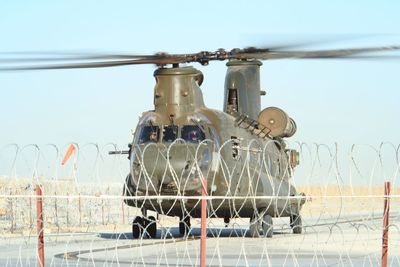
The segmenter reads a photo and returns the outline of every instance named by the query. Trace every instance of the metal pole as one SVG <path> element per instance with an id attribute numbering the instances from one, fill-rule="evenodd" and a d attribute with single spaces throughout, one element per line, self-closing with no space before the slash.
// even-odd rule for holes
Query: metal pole
<path id="1" fill-rule="evenodd" d="M 57 227 L 59 228 L 59 223 L 58 212 L 57 197 L 55 197 L 54 200 L 55 216 L 55 222 Z M 57 196 L 57 192 L 55 192 L 54 195 Z"/>
<path id="2" fill-rule="evenodd" d="M 390 192 L 390 182 L 385 182 L 384 188 L 385 194 L 384 203 L 383 224 L 383 228 L 382 249 L 382 267 L 387 267 L 388 248 L 389 232 L 389 221 L 390 201 L 390 196 L 389 198 Z"/>
<path id="3" fill-rule="evenodd" d="M 78 201 L 79 217 L 79 225 L 81 228 L 82 224 L 82 215 L 81 200 L 81 194 L 79 193 Z"/>
<path id="4" fill-rule="evenodd" d="M 67 227 L 69 227 L 69 194 L 67 191 L 66 207 L 66 219 Z"/>
<path id="5" fill-rule="evenodd" d="M 40 267 L 44 267 L 44 246 L 43 225 L 43 209 L 42 205 L 43 199 L 42 194 L 42 190 L 40 185 L 36 185 L 36 193 L 37 199 L 36 203 L 37 217 L 36 219 L 37 223 L 38 243 L 38 261 L 39 259 L 38 266 Z"/>
<path id="6" fill-rule="evenodd" d="M 205 198 L 207 195 L 207 181 L 204 177 L 204 179 L 202 179 L 202 189 L 201 210 L 201 240 L 200 261 L 200 265 L 201 267 L 205 267 L 206 265 L 206 244 L 207 226 L 206 222 L 207 216 L 207 201 Z"/>
<path id="7" fill-rule="evenodd" d="M 106 224 L 105 223 L 104 216 L 104 202 L 102 198 L 101 200 L 101 204 L 102 218 L 102 225 Z"/>
<path id="8" fill-rule="evenodd" d="M 11 219 L 10 232 L 13 233 L 14 231 L 14 222 L 15 218 L 14 213 L 13 203 L 13 199 L 11 196 L 10 201 L 10 207 Z M 13 194 L 11 188 L 10 191 L 10 196 L 14 195 Z"/>
<path id="9" fill-rule="evenodd" d="M 124 202 L 122 199 L 121 203 L 122 215 L 122 223 L 124 226 L 125 222 L 125 213 L 124 206 Z"/>
<path id="10" fill-rule="evenodd" d="M 33 229 L 33 220 L 32 216 L 33 218 L 32 214 L 33 216 L 32 209 L 32 199 L 33 198 L 29 197 L 29 228 L 32 229 Z"/>

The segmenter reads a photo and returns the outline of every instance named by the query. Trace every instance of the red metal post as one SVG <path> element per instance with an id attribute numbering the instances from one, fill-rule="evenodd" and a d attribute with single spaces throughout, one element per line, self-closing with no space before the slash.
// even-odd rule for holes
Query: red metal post
<path id="1" fill-rule="evenodd" d="M 385 182 L 384 188 L 385 194 L 384 203 L 383 224 L 383 228 L 382 249 L 382 267 L 387 267 L 388 248 L 389 232 L 389 221 L 390 201 L 390 182 Z"/>
<path id="2" fill-rule="evenodd" d="M 36 185 L 36 193 L 37 199 L 36 203 L 37 217 L 36 219 L 37 223 L 38 243 L 38 261 L 39 259 L 38 266 L 40 267 L 44 267 L 44 245 L 43 224 L 43 209 L 42 205 L 43 199 L 42 194 L 42 190 L 40 185 Z"/>
<path id="3" fill-rule="evenodd" d="M 206 245 L 207 225 L 207 221 L 206 223 L 207 215 L 207 201 L 205 198 L 207 195 L 207 181 L 205 177 L 203 180 L 202 178 L 202 189 L 201 210 L 201 240 L 200 261 L 200 265 L 201 267 L 205 267 L 206 265 Z"/>

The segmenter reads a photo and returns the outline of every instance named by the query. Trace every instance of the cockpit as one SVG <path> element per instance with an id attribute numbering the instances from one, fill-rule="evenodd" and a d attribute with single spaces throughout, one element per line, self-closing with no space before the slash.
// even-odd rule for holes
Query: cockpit
<path id="1" fill-rule="evenodd" d="M 173 142 L 179 138 L 189 143 L 199 143 L 203 141 L 208 138 L 212 139 L 211 134 L 212 130 L 208 126 L 190 125 L 185 125 L 181 126 L 175 125 L 165 125 L 161 126 L 155 125 L 146 125 L 144 126 L 140 126 L 137 130 L 137 136 L 136 140 L 138 144 L 151 143 L 159 143 L 157 142 L 169 143 Z"/>

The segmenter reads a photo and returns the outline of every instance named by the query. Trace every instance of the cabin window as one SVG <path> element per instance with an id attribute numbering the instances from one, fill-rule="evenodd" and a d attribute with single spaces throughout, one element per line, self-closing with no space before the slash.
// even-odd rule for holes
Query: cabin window
<path id="1" fill-rule="evenodd" d="M 215 128 L 211 128 L 210 130 L 210 134 L 212 139 L 215 143 L 217 149 L 221 148 L 220 147 L 220 144 L 216 129 Z"/>
<path id="2" fill-rule="evenodd" d="M 232 157 L 236 160 L 238 160 L 240 155 L 239 152 L 240 144 L 240 140 L 235 136 L 231 136 L 232 146 Z"/>
<path id="3" fill-rule="evenodd" d="M 145 126 L 141 128 L 139 137 L 138 142 L 139 144 L 151 142 L 158 142 L 159 138 L 160 131 L 159 126 Z"/>
<path id="4" fill-rule="evenodd" d="M 174 125 L 170 125 L 168 126 L 164 126 L 163 131 L 163 142 L 172 142 L 176 140 L 178 133 L 178 126 Z"/>
<path id="5" fill-rule="evenodd" d="M 187 125 L 182 127 L 181 134 L 182 139 L 183 139 L 188 142 L 194 143 L 198 143 L 204 140 L 205 138 L 205 134 L 201 128 L 195 125 Z"/>

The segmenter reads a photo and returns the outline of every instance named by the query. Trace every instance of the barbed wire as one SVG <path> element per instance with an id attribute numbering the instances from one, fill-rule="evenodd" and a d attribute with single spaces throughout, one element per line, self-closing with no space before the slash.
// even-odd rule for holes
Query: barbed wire
<path id="1" fill-rule="evenodd" d="M 148 188 L 143 195 L 123 195 L 123 188 L 129 185 L 126 176 L 132 169 L 125 155 L 107 156 L 109 150 L 119 151 L 122 147 L 112 143 L 101 145 L 93 143 L 82 144 L 70 143 L 63 146 L 48 144 L 41 146 L 33 144 L 25 145 L 11 144 L 0 147 L 0 246 L 1 250 L 0 265 L 9 266 L 25 266 L 36 265 L 37 259 L 36 202 L 38 198 L 34 187 L 39 184 L 43 191 L 43 213 L 46 266 L 199 266 L 199 251 L 200 219 L 192 207 L 198 207 L 202 198 L 208 201 L 207 237 L 207 266 L 214 266 L 375 266 L 381 264 L 383 220 L 383 200 L 390 200 L 389 249 L 388 266 L 400 266 L 400 193 L 398 188 L 400 147 L 390 143 L 382 143 L 377 147 L 366 145 L 352 145 L 346 149 L 338 145 L 295 143 L 286 146 L 299 150 L 301 164 L 293 169 L 288 162 L 281 161 L 284 175 L 292 175 L 291 181 L 299 194 L 282 193 L 286 185 L 276 181 L 272 164 L 279 164 L 270 160 L 270 146 L 274 146 L 273 142 L 263 146 L 254 140 L 241 145 L 239 152 L 242 162 L 226 160 L 226 150 L 232 150 L 232 142 L 226 142 L 218 147 L 207 139 L 194 150 L 182 146 L 182 139 L 168 146 L 162 147 L 151 145 L 133 148 L 129 157 L 134 156 L 139 170 L 136 184 L 144 183 Z M 303 234 L 293 234 L 293 228 L 290 221 L 283 211 L 276 212 L 273 221 L 274 238 L 254 237 L 249 228 L 259 223 L 241 215 L 248 207 L 257 206 L 258 201 L 266 201 L 266 208 L 276 206 L 278 202 L 286 206 L 305 202 L 301 209 Z M 180 170 L 170 159 L 178 148 L 185 162 L 190 162 L 188 169 L 198 171 L 200 178 L 209 180 L 209 196 L 182 194 L 188 186 L 188 174 Z M 179 203 L 189 220 L 168 216 L 171 209 L 161 208 L 160 213 L 149 209 L 143 214 L 146 201 L 154 201 L 153 205 L 156 210 L 161 201 L 171 201 L 171 207 Z M 245 190 L 237 186 L 250 180 L 264 182 L 265 178 L 272 185 L 273 191 L 264 195 L 257 193 L 258 187 L 250 184 Z M 161 172 L 161 183 L 174 183 L 178 189 L 175 195 L 166 195 L 161 192 L 161 186 L 150 178 Z M 142 217 L 150 222 L 142 226 L 142 234 L 137 238 L 133 238 L 132 223 L 136 217 Z M 65 166 L 60 165 L 64 153 L 71 144 L 76 145 L 76 152 Z M 217 176 L 216 171 L 203 166 L 206 147 L 210 148 L 211 157 L 208 162 L 209 166 L 215 164 L 221 177 Z M 153 165 L 162 170 L 147 167 L 147 154 L 155 150 L 159 151 Z M 222 196 L 212 192 L 212 184 L 225 184 L 227 189 Z M 231 206 L 231 217 L 228 222 L 220 212 L 225 202 Z M 390 195 L 384 195 L 383 186 L 384 181 L 390 181 L 393 189 Z M 178 226 L 189 222 L 188 232 L 182 235 Z M 257 210 L 256 218 L 263 218 L 266 210 Z M 157 225 L 156 235 L 150 239 L 153 224 Z M 137 207 L 127 207 L 126 201 L 135 203 Z"/>

